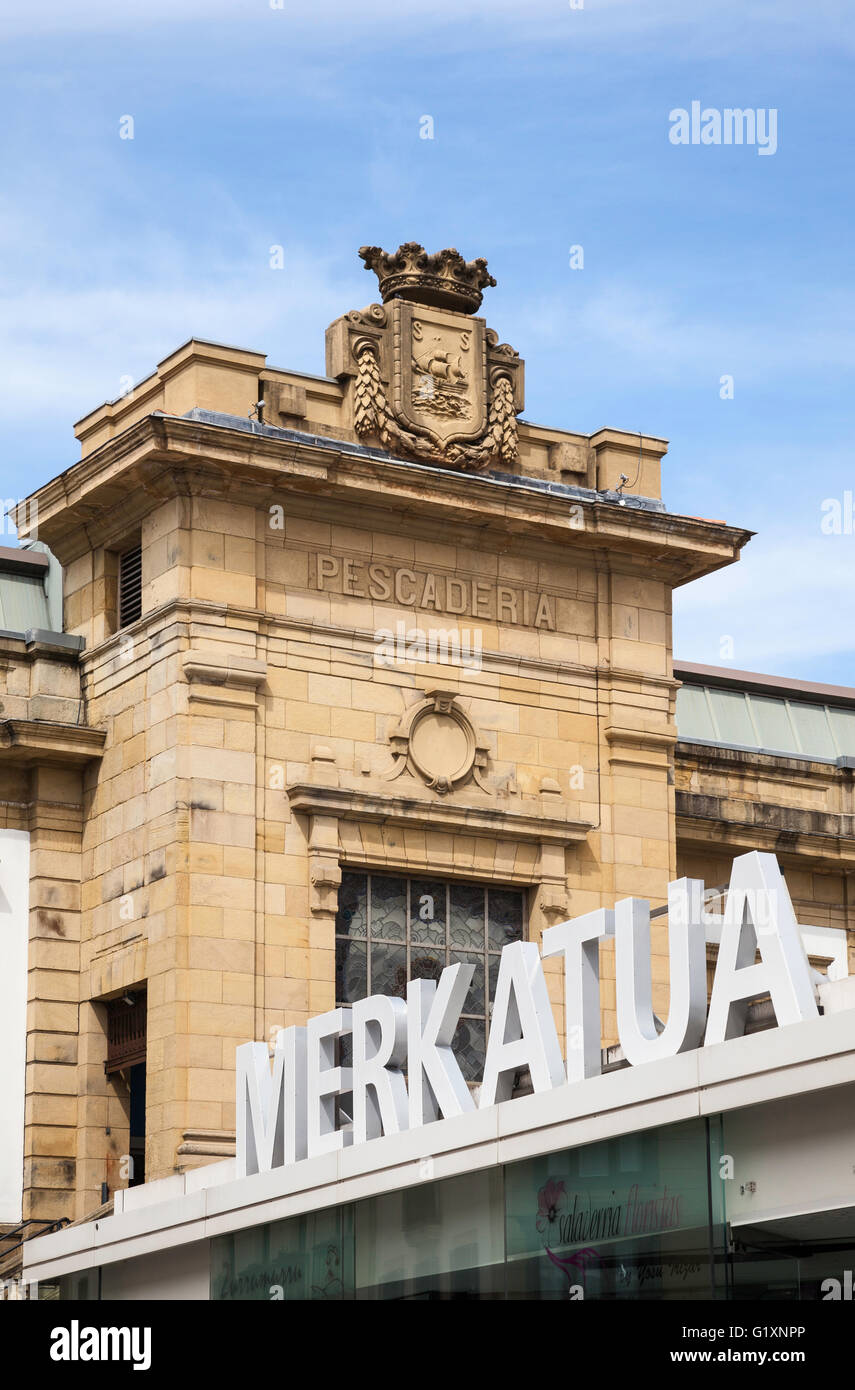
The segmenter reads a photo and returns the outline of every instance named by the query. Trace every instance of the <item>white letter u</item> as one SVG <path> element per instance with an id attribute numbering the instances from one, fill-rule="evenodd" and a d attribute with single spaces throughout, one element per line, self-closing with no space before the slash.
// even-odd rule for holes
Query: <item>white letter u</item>
<path id="1" fill-rule="evenodd" d="M 626 1058 L 631 1066 L 676 1055 L 700 1046 L 705 1024 L 707 999 L 705 936 L 703 918 L 703 882 L 685 879 L 668 884 L 669 926 L 670 1000 L 668 1022 L 663 1026 L 654 1014 L 652 1003 L 652 970 L 649 902 L 628 898 L 615 905 L 616 1008 L 619 1040 Z"/>

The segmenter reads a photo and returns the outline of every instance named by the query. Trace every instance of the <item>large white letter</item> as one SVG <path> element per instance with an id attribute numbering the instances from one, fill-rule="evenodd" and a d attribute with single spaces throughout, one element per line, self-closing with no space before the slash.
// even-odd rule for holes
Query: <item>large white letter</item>
<path id="1" fill-rule="evenodd" d="M 470 987 L 476 966 L 459 964 L 444 969 L 438 983 L 424 979 L 411 980 L 407 987 L 407 1004 L 409 1108 L 409 1127 L 415 1128 L 439 1118 L 440 1114 L 447 1118 L 474 1110 L 472 1097 L 452 1050 L 452 1042 L 462 1008 Z"/>
<path id="2" fill-rule="evenodd" d="M 309 1020 L 306 1030 L 307 1122 L 307 1151 L 310 1158 L 341 1149 L 352 1141 L 352 1132 L 336 1129 L 336 1098 L 352 1089 L 352 1069 L 335 1065 L 336 1041 L 351 1030 L 351 1009 L 339 1008 Z"/>
<path id="3" fill-rule="evenodd" d="M 306 1050 L 306 1029 L 292 1027 L 279 1032 L 273 1056 L 272 1076 L 267 1045 L 259 1042 L 243 1044 L 236 1049 L 236 1155 L 238 1176 L 245 1176 L 293 1162 L 306 1156 L 305 1070 Z"/>
<path id="4" fill-rule="evenodd" d="M 354 1003 L 352 1007 L 353 1045 L 353 1140 L 355 1144 L 386 1134 L 397 1133 L 407 1128 L 408 1105 L 406 1084 L 402 1069 L 407 1053 L 407 1006 L 401 998 L 376 995 Z"/>
<path id="5" fill-rule="evenodd" d="M 50 1356 L 54 1361 L 65 1361 L 70 1360 L 70 1330 L 63 1327 L 52 1329 Z"/>
<path id="6" fill-rule="evenodd" d="M 564 955 L 566 1043 L 566 1068 L 568 1081 L 579 1081 L 601 1074 L 601 1039 L 599 969 L 599 940 L 614 933 L 614 913 L 610 910 L 601 909 L 546 929 L 542 937 L 542 956 Z"/>
<path id="7" fill-rule="evenodd" d="M 511 1098 L 514 1074 L 529 1067 L 534 1092 L 548 1090 L 564 1083 L 566 1078 L 539 952 L 534 942 L 517 941 L 505 947 L 501 955 L 479 1104 L 480 1109 Z"/>
<path id="8" fill-rule="evenodd" d="M 785 881 L 773 854 L 753 852 L 737 857 L 733 862 L 704 1044 L 708 1045 L 743 1035 L 749 1001 L 769 992 L 778 1026 L 818 1017 L 811 972 Z M 758 949 L 762 960 L 754 964 Z"/>
<path id="9" fill-rule="evenodd" d="M 673 145 L 689 143 L 689 114 L 687 110 L 682 108 L 675 108 L 668 114 L 671 125 L 669 132 L 669 140 Z"/>
<path id="10" fill-rule="evenodd" d="M 616 999 L 618 1035 L 625 1057 L 632 1066 L 698 1048 L 703 1035 L 706 1015 L 706 953 L 703 914 L 703 882 L 684 879 L 668 884 L 668 909 L 670 1005 L 667 1024 L 659 1031 L 652 1005 L 651 937 L 649 902 L 630 898 L 615 904 Z"/>

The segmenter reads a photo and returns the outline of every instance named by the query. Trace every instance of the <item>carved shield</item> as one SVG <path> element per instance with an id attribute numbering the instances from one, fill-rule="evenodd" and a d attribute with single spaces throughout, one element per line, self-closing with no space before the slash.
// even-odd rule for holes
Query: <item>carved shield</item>
<path id="1" fill-rule="evenodd" d="M 484 319 L 394 299 L 391 303 L 393 331 L 392 408 L 399 422 L 411 431 L 425 435 L 439 444 L 480 439 L 487 427 L 487 396 L 486 329 Z"/>

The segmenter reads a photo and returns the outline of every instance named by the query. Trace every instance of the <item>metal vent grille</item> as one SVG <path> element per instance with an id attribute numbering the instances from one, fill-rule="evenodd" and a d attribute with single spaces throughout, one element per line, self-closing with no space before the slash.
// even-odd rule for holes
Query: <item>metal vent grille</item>
<path id="1" fill-rule="evenodd" d="M 120 629 L 136 621 L 141 615 L 142 584 L 141 579 L 141 545 L 125 551 L 119 557 L 118 596 L 118 621 Z"/>

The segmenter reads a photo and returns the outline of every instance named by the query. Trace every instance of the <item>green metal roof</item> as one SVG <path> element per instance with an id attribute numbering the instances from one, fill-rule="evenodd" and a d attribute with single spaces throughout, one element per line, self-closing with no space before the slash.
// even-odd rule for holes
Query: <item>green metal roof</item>
<path id="1" fill-rule="evenodd" d="M 61 633 L 63 628 L 63 578 L 61 566 L 45 544 L 38 541 L 29 541 L 18 547 L 0 546 L 0 631 L 22 636 L 31 631 Z"/>
<path id="2" fill-rule="evenodd" d="M 46 629 L 51 627 L 48 603 L 43 578 L 35 575 L 0 572 L 0 629 L 10 632 L 24 634 L 30 629 Z"/>
<path id="3" fill-rule="evenodd" d="M 843 758 L 855 760 L 855 708 L 836 703 L 811 702 L 801 699 L 701 684 L 684 684 L 677 693 L 676 716 L 679 739 L 683 740 L 820 761 L 836 762 Z"/>

